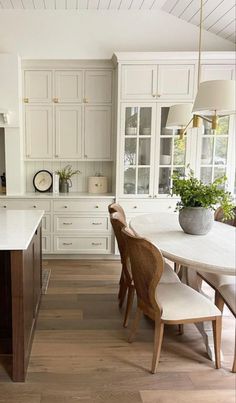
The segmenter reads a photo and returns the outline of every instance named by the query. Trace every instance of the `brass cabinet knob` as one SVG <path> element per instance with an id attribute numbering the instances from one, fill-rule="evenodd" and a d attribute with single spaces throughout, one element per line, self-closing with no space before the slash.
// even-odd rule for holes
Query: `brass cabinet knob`
<path id="1" fill-rule="evenodd" d="M 5 206 L 4 204 L 3 208 L 7 208 L 6 204 Z"/>
<path id="2" fill-rule="evenodd" d="M 68 206 L 66 205 L 64 205 L 64 208 L 68 208 Z"/>
<path id="3" fill-rule="evenodd" d="M 99 205 L 96 205 L 95 208 L 98 209 L 99 207 Z"/>
<path id="4" fill-rule="evenodd" d="M 55 158 L 58 158 L 60 156 L 57 154 L 55 154 Z"/>
<path id="5" fill-rule="evenodd" d="M 59 99 L 55 97 L 54 99 L 53 97 L 53 102 L 56 103 L 60 102 L 59 101 Z"/>
<path id="6" fill-rule="evenodd" d="M 29 98 L 25 98 L 23 99 L 24 103 L 29 103 Z"/>
<path id="7" fill-rule="evenodd" d="M 156 94 L 156 97 L 159 98 L 161 97 L 161 94 Z"/>
<path id="8" fill-rule="evenodd" d="M 84 158 L 87 158 L 88 157 L 86 153 L 84 156 Z"/>
<path id="9" fill-rule="evenodd" d="M 36 208 L 38 207 L 35 205 L 33 205 L 34 210 Z"/>
<path id="10" fill-rule="evenodd" d="M 132 207 L 135 209 L 137 209 L 137 206 Z"/>
<path id="11" fill-rule="evenodd" d="M 84 103 L 88 103 L 88 99 L 86 98 L 84 98 L 83 101 Z"/>
<path id="12" fill-rule="evenodd" d="M 29 158 L 30 156 L 30 154 L 26 154 L 26 157 Z"/>
<path id="13" fill-rule="evenodd" d="M 152 97 L 155 98 L 156 96 L 156 94 L 152 94 Z"/>

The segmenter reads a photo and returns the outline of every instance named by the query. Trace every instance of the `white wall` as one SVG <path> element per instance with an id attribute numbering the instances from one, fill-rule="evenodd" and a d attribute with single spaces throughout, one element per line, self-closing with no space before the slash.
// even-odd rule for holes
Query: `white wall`
<path id="1" fill-rule="evenodd" d="M 160 10 L 150 11 L 71 11 L 0 10 L 0 52 L 18 53 L 21 57 L 26 59 L 55 58 L 59 59 L 74 58 L 110 58 L 114 51 L 190 51 L 198 49 L 198 28 L 189 23 L 179 19 Z M 204 30 L 203 39 L 203 50 L 234 50 L 234 44 Z"/>

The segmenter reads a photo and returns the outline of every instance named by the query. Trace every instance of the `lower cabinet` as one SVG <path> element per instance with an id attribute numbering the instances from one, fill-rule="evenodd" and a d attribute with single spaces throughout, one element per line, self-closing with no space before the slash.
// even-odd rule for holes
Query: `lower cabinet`
<path id="1" fill-rule="evenodd" d="M 0 209 L 14 209 L 18 210 L 27 209 L 36 209 L 45 211 L 42 221 L 42 254 L 113 254 L 112 241 L 113 235 L 110 223 L 108 211 L 108 205 L 115 200 L 112 198 L 79 198 L 71 197 L 64 198 L 52 195 L 44 199 L 40 196 L 40 200 L 36 198 L 12 197 L 0 197 Z"/>

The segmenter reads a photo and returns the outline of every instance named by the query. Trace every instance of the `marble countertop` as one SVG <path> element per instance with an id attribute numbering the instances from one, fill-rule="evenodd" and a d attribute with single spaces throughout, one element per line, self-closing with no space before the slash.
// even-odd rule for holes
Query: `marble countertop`
<path id="1" fill-rule="evenodd" d="M 54 194 L 56 193 L 48 192 L 43 193 L 37 192 L 30 192 L 26 193 L 17 195 L 12 195 L 0 194 L 0 199 L 3 198 L 31 198 L 56 199 L 60 199 L 64 198 L 68 199 L 79 198 L 90 198 L 94 199 L 111 198 L 115 198 L 115 195 L 111 193 L 101 194 L 93 194 L 85 192 L 73 192 Z"/>
<path id="2" fill-rule="evenodd" d="M 7 210 L 5 211 L 0 211 L 0 250 L 25 250 L 27 249 L 36 230 L 43 216 L 44 211 L 36 210 Z"/>

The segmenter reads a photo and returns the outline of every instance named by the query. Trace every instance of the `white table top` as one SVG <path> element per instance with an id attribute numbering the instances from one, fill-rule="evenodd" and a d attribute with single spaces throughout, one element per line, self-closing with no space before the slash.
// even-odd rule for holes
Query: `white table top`
<path id="1" fill-rule="evenodd" d="M 25 250 L 27 249 L 34 234 L 43 216 L 44 211 L 26 210 L 7 210 L 5 211 L 0 211 L 0 250 Z"/>
<path id="2" fill-rule="evenodd" d="M 137 216 L 131 220 L 130 225 L 137 235 L 148 239 L 161 250 L 164 256 L 171 260 L 186 266 L 203 271 L 228 275 L 236 275 L 235 242 L 236 228 L 219 222 L 214 222 L 213 228 L 208 234 L 200 236 L 198 235 L 190 235 L 183 232 L 179 224 L 177 213 L 158 213 L 156 214 L 149 214 Z"/>

